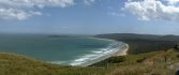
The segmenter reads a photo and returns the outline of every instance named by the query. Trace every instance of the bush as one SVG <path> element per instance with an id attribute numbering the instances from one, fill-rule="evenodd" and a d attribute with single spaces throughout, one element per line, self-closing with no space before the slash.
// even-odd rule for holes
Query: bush
<path id="1" fill-rule="evenodd" d="M 118 63 L 123 62 L 127 59 L 126 58 L 125 56 L 119 56 L 117 57 L 112 57 L 107 60 L 108 63 Z"/>

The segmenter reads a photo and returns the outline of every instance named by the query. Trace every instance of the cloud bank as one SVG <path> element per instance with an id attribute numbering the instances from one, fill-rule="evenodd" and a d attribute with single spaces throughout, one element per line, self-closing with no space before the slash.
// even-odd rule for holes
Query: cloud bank
<path id="1" fill-rule="evenodd" d="M 147 21 L 152 20 L 159 20 L 157 19 L 163 20 L 178 21 L 179 19 L 179 0 L 130 0 L 126 1 L 124 6 L 123 9 L 128 11 L 137 16 L 138 18 L 138 19 Z"/>
<path id="2" fill-rule="evenodd" d="M 42 9 L 46 7 L 59 7 L 64 8 L 70 6 L 74 4 L 74 0 L 0 0 L 0 19 L 13 19 L 24 20 L 35 15 L 41 15 L 43 14 L 39 11 L 38 10 L 38 9 Z"/>

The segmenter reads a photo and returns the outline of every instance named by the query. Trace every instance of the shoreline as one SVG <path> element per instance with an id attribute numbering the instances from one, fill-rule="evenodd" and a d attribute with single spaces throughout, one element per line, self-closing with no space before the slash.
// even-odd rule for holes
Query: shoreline
<path id="1" fill-rule="evenodd" d="M 129 46 L 128 44 L 123 42 L 114 40 L 112 39 L 99 38 L 93 37 L 89 37 L 93 39 L 104 40 L 111 41 L 119 43 L 122 43 L 124 45 L 120 46 L 120 45 L 117 47 L 113 49 L 117 49 L 119 50 L 114 50 L 113 52 L 105 54 L 102 56 L 96 59 L 91 60 L 84 62 L 81 64 L 76 65 L 72 65 L 70 66 L 75 66 L 86 67 L 96 63 L 102 61 L 111 57 L 118 56 L 124 56 L 128 54 Z"/>
<path id="2" fill-rule="evenodd" d="M 121 51 L 122 50 L 120 50 L 113 55 L 114 56 L 123 56 L 128 55 L 129 45 L 127 43 L 126 46 L 127 48 Z"/>
<path id="3" fill-rule="evenodd" d="M 99 38 L 93 37 L 89 37 L 87 38 L 101 40 L 106 41 L 110 41 L 116 43 L 118 43 L 116 44 L 118 45 L 114 44 L 114 48 L 111 48 L 106 51 L 109 51 L 109 53 L 105 53 L 105 52 L 100 54 L 97 56 L 95 57 L 97 58 L 93 58 L 86 61 L 78 62 L 79 61 L 75 62 L 74 62 L 67 64 L 70 66 L 75 66 L 73 67 L 77 66 L 82 67 L 87 67 L 96 63 L 102 61 L 111 57 L 120 56 L 124 56 L 128 54 L 129 45 L 128 44 L 121 41 L 113 40 L 114 39 Z M 62 62 L 58 61 L 54 61 L 56 62 L 50 62 L 51 64 L 55 64 L 62 65 Z"/>

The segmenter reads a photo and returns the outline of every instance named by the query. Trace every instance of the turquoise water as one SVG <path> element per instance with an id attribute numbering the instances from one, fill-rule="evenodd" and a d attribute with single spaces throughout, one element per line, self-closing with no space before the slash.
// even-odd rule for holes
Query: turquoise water
<path id="1" fill-rule="evenodd" d="M 6 35 L 2 34 L 4 35 L 0 35 L 0 52 L 9 52 L 27 56 L 31 57 L 45 61 L 53 63 L 69 65 L 74 65 L 78 63 L 78 64 L 85 61 L 89 60 L 91 58 L 97 57 L 96 55 L 104 53 L 108 51 L 109 51 L 110 48 L 114 48 L 111 46 L 115 46 L 117 44 L 113 45 L 115 41 L 103 40 L 86 37 L 78 36 L 58 36 L 40 35 L 14 35 Z M 118 43 L 117 45 L 119 45 Z"/>

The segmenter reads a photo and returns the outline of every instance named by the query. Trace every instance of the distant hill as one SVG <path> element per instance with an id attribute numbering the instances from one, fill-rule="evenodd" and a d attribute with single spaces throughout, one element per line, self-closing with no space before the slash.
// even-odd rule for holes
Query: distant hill
<path id="1" fill-rule="evenodd" d="M 139 40 L 137 39 L 146 40 L 150 40 L 165 41 L 179 41 L 179 36 L 171 35 L 158 35 L 144 34 L 139 34 L 125 33 L 115 33 L 111 34 L 102 34 L 96 35 L 97 37 L 108 38 L 118 40 Z"/>
<path id="2" fill-rule="evenodd" d="M 149 52 L 159 50 L 163 50 L 174 47 L 176 45 L 179 43 L 179 36 L 171 35 L 154 35 L 144 34 L 140 34 L 124 33 L 115 33 L 111 34 L 100 34 L 95 36 L 95 37 L 104 38 L 112 39 L 120 41 L 122 41 L 129 44 L 130 48 L 129 52 L 128 53 L 136 54 L 141 53 Z"/>

